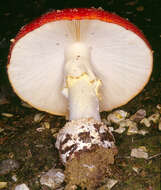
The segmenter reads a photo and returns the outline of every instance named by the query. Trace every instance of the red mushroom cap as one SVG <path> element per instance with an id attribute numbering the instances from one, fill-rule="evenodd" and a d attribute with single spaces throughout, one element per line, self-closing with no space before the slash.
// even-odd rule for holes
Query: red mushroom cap
<path id="1" fill-rule="evenodd" d="M 89 47 L 92 47 L 91 58 L 95 74 L 103 81 L 103 88 L 101 89 L 103 101 L 100 102 L 101 110 L 109 110 L 125 104 L 141 91 L 148 81 L 152 71 L 152 64 L 153 60 L 152 51 L 149 43 L 143 34 L 135 25 L 131 24 L 128 20 L 124 19 L 119 16 L 100 9 L 90 8 L 77 8 L 73 9 L 68 9 L 52 11 L 45 14 L 21 28 L 10 48 L 10 52 L 8 58 L 8 71 L 9 79 L 15 92 L 25 101 L 37 108 L 44 111 L 60 115 L 65 115 L 67 112 L 67 102 L 65 98 L 61 93 L 63 80 L 64 50 L 67 44 L 72 42 L 68 34 L 64 31 L 66 27 L 66 23 L 76 20 L 80 20 L 83 26 L 82 33 L 82 38 Z M 83 32 L 86 27 L 88 31 Z M 90 35 L 89 39 L 86 38 Z"/>

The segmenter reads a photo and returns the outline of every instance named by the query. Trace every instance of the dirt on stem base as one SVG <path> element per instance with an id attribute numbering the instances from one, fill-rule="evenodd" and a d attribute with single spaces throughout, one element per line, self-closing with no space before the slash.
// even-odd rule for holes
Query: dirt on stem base
<path id="1" fill-rule="evenodd" d="M 108 169 L 109 164 L 113 164 L 114 162 L 114 157 L 117 153 L 117 149 L 115 148 L 106 148 L 95 146 L 97 147 L 93 147 L 90 151 L 86 152 L 82 152 L 77 155 L 72 159 L 66 163 L 65 176 L 66 174 L 66 182 L 67 184 L 65 190 L 70 190 L 77 186 L 81 187 L 82 189 L 93 190 L 100 186 L 101 184 L 104 180 L 106 176 L 106 172 Z"/>

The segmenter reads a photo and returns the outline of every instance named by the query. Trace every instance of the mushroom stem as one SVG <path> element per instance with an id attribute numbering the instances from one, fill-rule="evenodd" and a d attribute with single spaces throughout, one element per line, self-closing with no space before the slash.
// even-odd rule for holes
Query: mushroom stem
<path id="1" fill-rule="evenodd" d="M 104 180 L 107 169 L 109 164 L 113 164 L 114 160 L 114 157 L 117 153 L 117 149 L 115 145 L 115 141 L 113 136 L 111 132 L 101 121 L 99 113 L 99 99 L 100 97 L 98 91 L 101 84 L 101 80 L 97 79 L 91 67 L 90 62 L 90 49 L 86 47 L 83 43 L 77 42 L 67 47 L 65 54 L 65 79 L 63 93 L 68 99 L 69 105 L 69 120 L 66 124 L 60 131 L 57 137 L 56 146 L 59 150 L 60 156 L 65 166 L 66 180 L 67 183 L 66 190 L 70 190 L 72 185 L 78 185 L 89 190 L 93 189 L 97 186 Z"/>
<path id="2" fill-rule="evenodd" d="M 63 94 L 68 98 L 69 104 L 69 119 L 72 120 L 76 120 L 84 118 L 93 118 L 96 120 L 100 121 L 99 108 L 99 93 L 98 95 L 99 86 L 101 85 L 101 81 L 98 79 L 96 77 L 92 70 L 90 63 L 90 53 L 89 48 L 86 47 L 83 43 L 77 42 L 67 48 L 65 58 L 66 58 L 65 71 L 65 87 L 63 90 Z"/>

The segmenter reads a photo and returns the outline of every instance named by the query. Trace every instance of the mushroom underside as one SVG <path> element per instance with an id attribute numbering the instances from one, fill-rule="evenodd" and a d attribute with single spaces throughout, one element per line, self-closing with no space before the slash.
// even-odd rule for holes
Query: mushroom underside
<path id="1" fill-rule="evenodd" d="M 66 98 L 62 95 L 62 90 L 64 82 L 64 77 L 65 53 L 67 48 L 75 42 L 73 21 L 66 20 L 58 21 L 47 23 L 27 34 L 16 42 L 12 51 L 10 61 L 8 68 L 9 79 L 15 92 L 25 101 L 35 107 L 43 111 L 59 115 L 65 115 L 68 111 L 68 104 Z M 143 40 L 133 32 L 115 24 L 97 20 L 80 20 L 80 41 L 86 45 L 90 53 L 90 64 L 93 72 L 102 82 L 102 86 L 100 89 L 101 98 L 100 99 L 100 111 L 105 110 L 110 110 L 126 103 L 142 90 L 149 78 L 152 68 L 152 52 Z"/>

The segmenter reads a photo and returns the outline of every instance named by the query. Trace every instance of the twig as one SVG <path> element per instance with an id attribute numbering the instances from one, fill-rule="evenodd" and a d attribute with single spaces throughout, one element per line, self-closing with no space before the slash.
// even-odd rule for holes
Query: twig
<path id="1" fill-rule="evenodd" d="M 158 153 L 158 154 L 151 156 L 148 158 L 146 159 L 149 160 L 155 158 L 159 156 L 161 156 L 161 153 Z"/>

